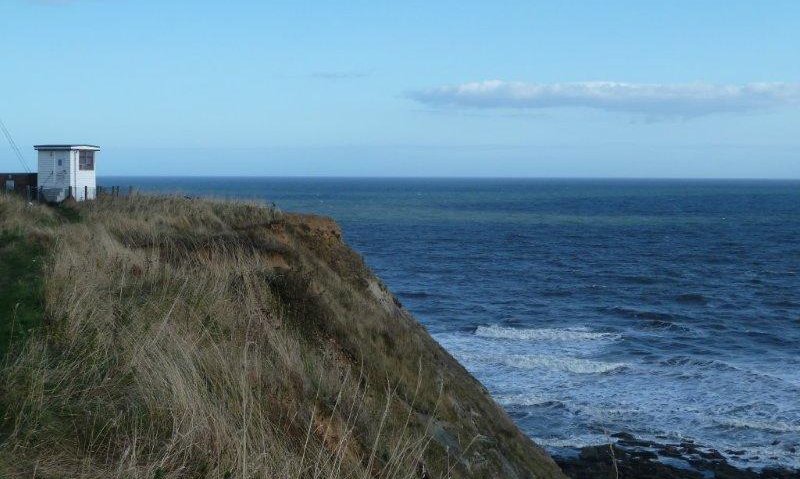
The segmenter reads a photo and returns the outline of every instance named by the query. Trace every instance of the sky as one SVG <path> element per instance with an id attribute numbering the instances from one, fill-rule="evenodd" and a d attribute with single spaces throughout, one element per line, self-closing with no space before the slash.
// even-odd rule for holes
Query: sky
<path id="1" fill-rule="evenodd" d="M 800 1 L 515 1 L 294 2 L 242 0 L 0 0 L 0 115 L 30 165 L 35 167 L 34 143 L 91 143 L 103 148 L 97 162 L 98 175 L 378 176 L 800 178 Z M 4 138 L 0 137 L 0 171 L 17 171 L 22 168 Z"/>

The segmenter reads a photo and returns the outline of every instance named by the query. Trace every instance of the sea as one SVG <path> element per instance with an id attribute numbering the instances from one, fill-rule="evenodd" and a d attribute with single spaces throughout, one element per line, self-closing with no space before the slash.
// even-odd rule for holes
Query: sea
<path id="1" fill-rule="evenodd" d="M 433 336 L 489 389 L 522 430 L 556 455 L 584 446 L 608 443 L 618 431 L 661 443 L 692 441 L 704 448 L 717 450 L 740 467 L 777 466 L 800 469 L 800 181 L 700 180 L 267 178 L 181 178 L 101 177 L 100 185 L 134 186 L 137 190 L 273 202 L 286 211 L 312 212 L 333 217 L 342 226 L 345 238 Z"/>

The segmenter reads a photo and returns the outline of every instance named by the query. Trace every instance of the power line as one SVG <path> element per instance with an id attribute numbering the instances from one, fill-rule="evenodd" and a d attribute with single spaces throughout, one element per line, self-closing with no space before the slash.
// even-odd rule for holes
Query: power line
<path id="1" fill-rule="evenodd" d="M 16 155 L 19 161 L 26 173 L 31 173 L 30 169 L 27 164 L 21 151 L 17 145 L 14 141 L 4 122 L 0 118 L 0 129 L 8 141 L 12 149 Z"/>

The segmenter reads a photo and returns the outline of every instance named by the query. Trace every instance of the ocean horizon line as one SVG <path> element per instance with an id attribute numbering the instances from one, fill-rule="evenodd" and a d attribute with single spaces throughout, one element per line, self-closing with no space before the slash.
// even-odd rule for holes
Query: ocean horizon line
<path id="1" fill-rule="evenodd" d="M 182 178 L 220 178 L 243 179 L 294 179 L 369 180 L 514 180 L 525 181 L 532 180 L 555 181 L 676 181 L 699 182 L 707 181 L 740 182 L 754 181 L 775 182 L 800 182 L 800 177 L 792 178 L 758 177 L 689 177 L 607 176 L 502 176 L 461 176 L 457 175 L 449 176 L 440 175 L 422 176 L 377 176 L 367 175 L 363 176 L 341 175 L 240 175 L 234 174 L 204 175 L 151 175 L 112 174 L 108 175 L 98 175 L 98 178 L 146 178 L 150 179 L 161 178 L 167 179 Z"/>

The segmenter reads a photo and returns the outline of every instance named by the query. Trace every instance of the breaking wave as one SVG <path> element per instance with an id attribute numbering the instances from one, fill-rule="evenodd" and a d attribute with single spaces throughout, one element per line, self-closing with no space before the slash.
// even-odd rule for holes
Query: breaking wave
<path id="1" fill-rule="evenodd" d="M 555 399 L 533 394 L 518 394 L 514 395 L 500 395 L 495 398 L 498 403 L 504 406 L 536 406 L 560 403 L 562 402 Z"/>
<path id="2" fill-rule="evenodd" d="M 739 429 L 753 429 L 778 433 L 796 433 L 800 432 L 800 424 L 789 424 L 785 422 L 779 421 L 772 422 L 734 419 L 726 419 L 722 420 L 715 420 L 719 425 Z"/>

